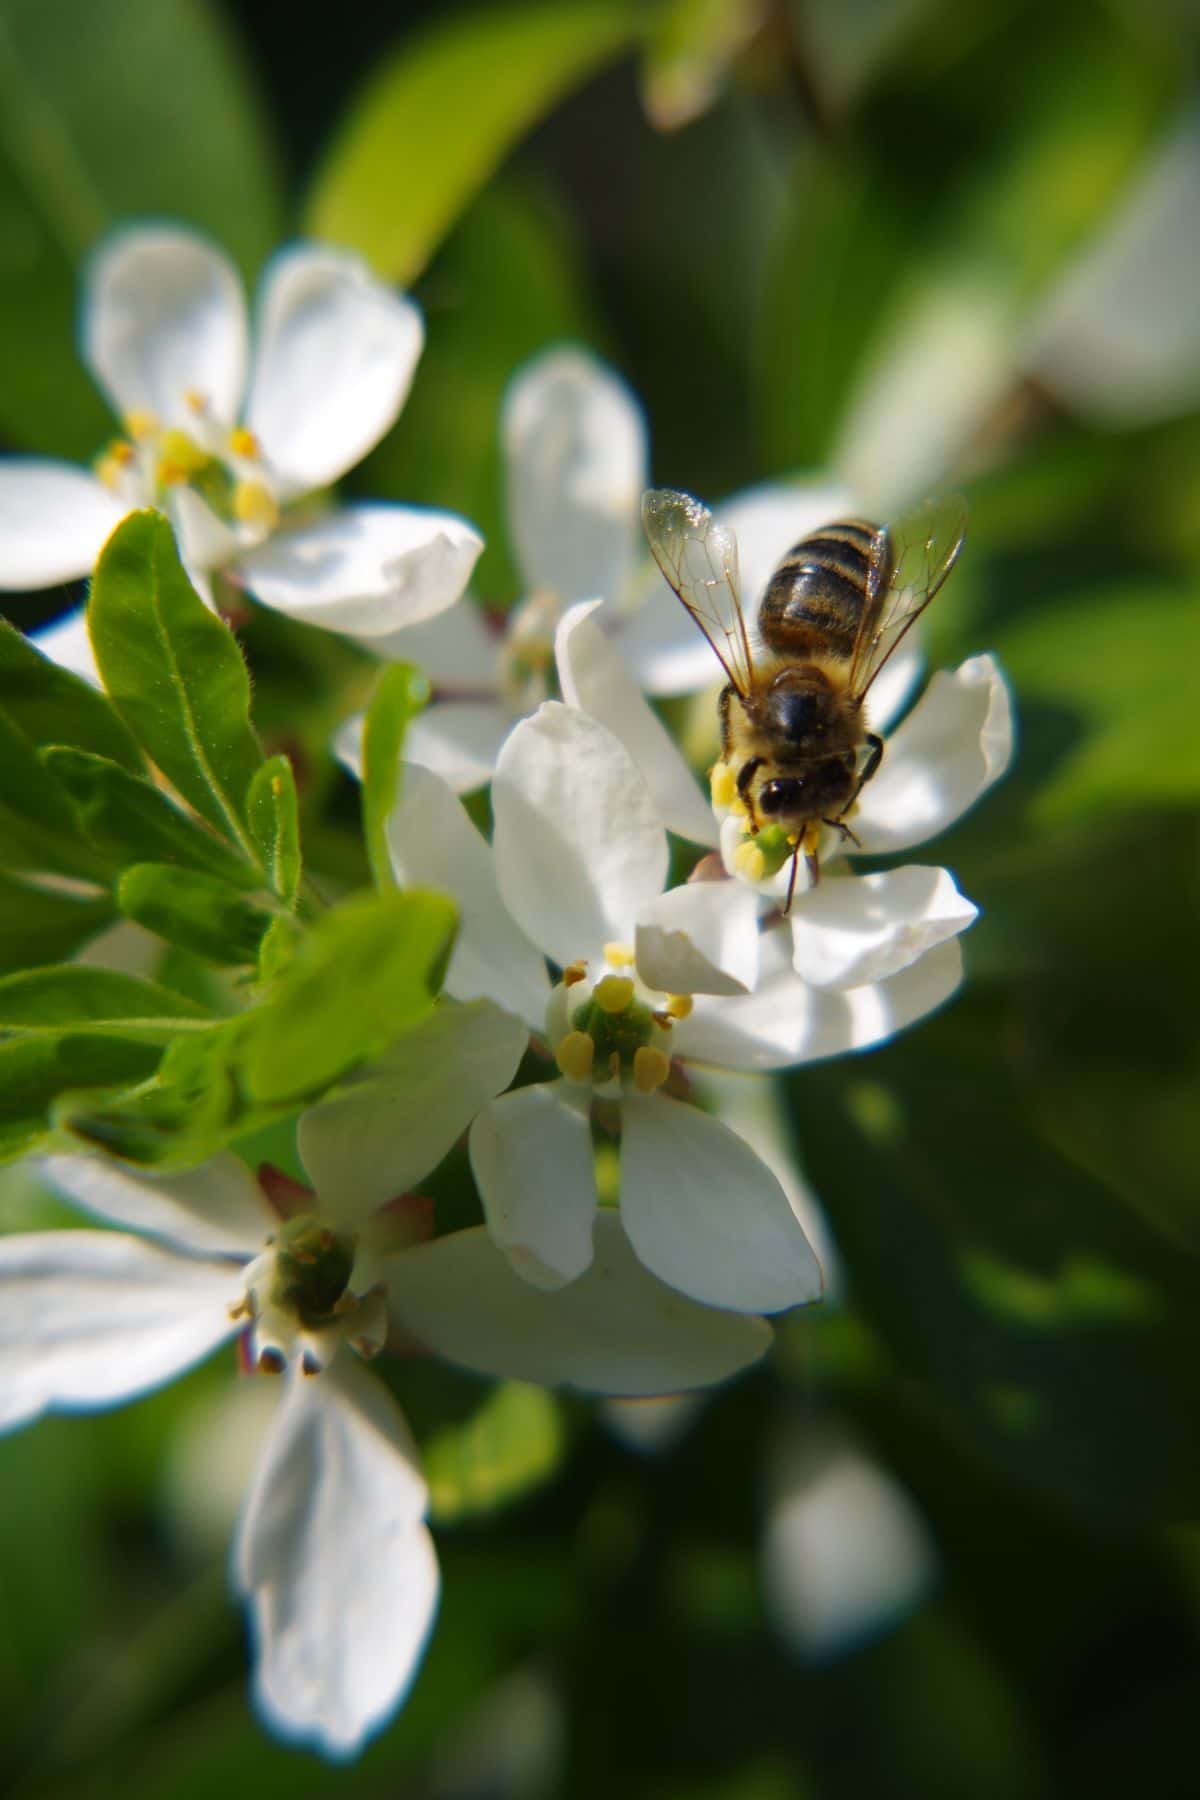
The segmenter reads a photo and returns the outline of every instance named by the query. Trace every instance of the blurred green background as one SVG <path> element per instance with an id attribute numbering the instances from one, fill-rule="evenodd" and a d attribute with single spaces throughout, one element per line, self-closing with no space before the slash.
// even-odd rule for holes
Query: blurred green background
<path id="1" fill-rule="evenodd" d="M 246 1430 L 218 1367 L 122 1414 L 50 1421 L 0 1444 L 0 1785 L 14 1796 L 408 1795 L 452 1800 L 628 1795 L 647 1800 L 837 1800 L 853 1796 L 1195 1796 L 1200 1673 L 1200 1207 L 1196 1124 L 1200 586 L 1200 140 L 1193 83 L 1200 29 L 1184 1 L 856 0 L 363 4 L 314 17 L 276 0 L 0 0 L 0 434 L 9 450 L 87 458 L 110 427 L 74 353 L 79 266 L 105 228 L 135 215 L 189 219 L 229 247 L 251 279 L 278 242 L 302 232 L 354 245 L 422 302 L 429 344 L 400 423 L 353 480 L 359 492 L 460 508 L 488 534 L 480 597 L 511 602 L 497 426 L 504 385 L 521 361 L 552 341 L 584 341 L 621 370 L 647 405 L 655 480 L 716 498 L 761 479 L 834 467 L 884 510 L 933 485 L 964 486 L 973 511 L 966 555 L 929 621 L 934 664 L 993 649 L 1017 690 L 1021 751 L 1008 780 L 937 850 L 984 912 L 967 943 L 968 981 L 945 1012 L 882 1051 L 790 1077 L 781 1120 L 839 1246 L 839 1297 L 819 1315 L 784 1322 L 771 1366 L 684 1415 L 584 1407 L 409 1366 L 394 1381 L 428 1455 L 445 1584 L 441 1618 L 411 1701 L 358 1764 L 343 1770 L 269 1742 L 248 1709 L 241 1619 L 227 1597 L 224 1557 Z M 309 839 L 328 868 L 355 879 L 354 793 L 327 761 L 328 729 L 359 701 L 370 667 L 329 638 L 257 612 L 244 630 L 267 745 L 307 752 Z M 45 1201 L 24 1171 L 4 1178 L 3 1227 L 45 1219 Z M 10 615 L 29 626 L 72 603 L 68 591 L 14 599 Z M 462 1157 L 435 1184 L 447 1208 L 469 1204 Z"/>

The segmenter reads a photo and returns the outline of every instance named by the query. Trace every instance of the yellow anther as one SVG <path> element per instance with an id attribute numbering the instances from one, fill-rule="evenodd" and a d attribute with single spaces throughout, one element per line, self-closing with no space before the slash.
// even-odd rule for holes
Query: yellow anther
<path id="1" fill-rule="evenodd" d="M 690 1016 L 694 1007 L 694 1001 L 691 995 L 672 994 L 667 997 L 665 1009 L 670 1016 L 677 1020 L 684 1020 Z"/>
<path id="2" fill-rule="evenodd" d="M 206 412 L 208 403 L 206 395 L 200 390 L 193 387 L 189 387 L 184 390 L 184 400 L 190 411 L 199 416 Z"/>
<path id="3" fill-rule="evenodd" d="M 124 416 L 123 424 L 126 434 L 135 441 L 143 441 L 154 435 L 159 430 L 159 421 L 153 412 L 142 410 L 135 410 Z"/>
<path id="4" fill-rule="evenodd" d="M 232 499 L 232 508 L 234 516 L 239 522 L 263 528 L 269 531 L 277 526 L 280 516 L 278 504 L 274 496 L 263 483 L 255 481 L 240 481 L 235 486 Z"/>
<path id="5" fill-rule="evenodd" d="M 111 441 L 107 449 L 107 455 L 115 462 L 122 467 L 127 467 L 134 462 L 136 453 L 133 445 L 126 440 L 117 438 Z"/>
<path id="6" fill-rule="evenodd" d="M 106 487 L 114 490 L 119 487 L 125 466 L 121 459 L 109 451 L 97 458 L 93 466 L 97 479 Z"/>
<path id="7" fill-rule="evenodd" d="M 633 980 L 625 976 L 607 975 L 599 982 L 593 992 L 593 997 L 597 1005 L 606 1013 L 614 1015 L 624 1011 L 634 997 L 635 987 Z"/>
<path id="8" fill-rule="evenodd" d="M 635 1052 L 633 1064 L 634 1086 L 643 1094 L 650 1094 L 663 1085 L 670 1073 L 670 1059 L 660 1050 L 651 1046 L 642 1046 Z"/>
<path id="9" fill-rule="evenodd" d="M 733 854 L 733 865 L 738 874 L 751 883 L 756 883 L 764 879 L 766 868 L 764 855 L 757 845 L 749 839 L 739 844 Z"/>
<path id="10" fill-rule="evenodd" d="M 183 432 L 172 429 L 163 433 L 159 447 L 160 458 L 159 477 L 163 482 L 172 479 L 164 472 L 168 467 L 173 471 L 182 471 L 182 477 L 174 475 L 174 479 L 186 479 L 202 470 L 210 463 L 211 459 L 205 451 Z"/>
<path id="11" fill-rule="evenodd" d="M 563 975 L 563 984 L 568 988 L 578 983 L 586 978 L 587 968 L 586 960 L 579 959 L 571 963 L 564 968 Z"/>
<path id="12" fill-rule="evenodd" d="M 615 968 L 630 966 L 635 963 L 635 950 L 633 945 L 620 942 L 610 942 L 604 946 L 604 958 L 609 965 Z"/>
<path id="13" fill-rule="evenodd" d="M 581 1082 L 587 1080 L 591 1074 L 595 1049 L 594 1040 L 586 1033 L 576 1030 L 570 1032 L 560 1041 L 555 1050 L 555 1061 L 561 1073 L 569 1079 Z"/>
<path id="14" fill-rule="evenodd" d="M 717 807 L 730 808 L 738 798 L 735 777 L 732 769 L 727 763 L 719 762 L 711 770 L 710 787 L 712 804 Z"/>
<path id="15" fill-rule="evenodd" d="M 230 432 L 229 447 L 233 454 L 248 459 L 259 458 L 260 448 L 258 440 L 254 433 L 245 427 L 236 427 Z"/>

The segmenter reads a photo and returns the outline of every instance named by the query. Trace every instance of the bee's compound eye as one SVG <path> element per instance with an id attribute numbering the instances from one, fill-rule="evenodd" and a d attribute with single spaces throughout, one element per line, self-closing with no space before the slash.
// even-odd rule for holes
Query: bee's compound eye
<path id="1" fill-rule="evenodd" d="M 772 779 L 764 784 L 758 797 L 758 808 L 765 816 L 776 817 L 803 807 L 805 783 L 801 778 Z"/>

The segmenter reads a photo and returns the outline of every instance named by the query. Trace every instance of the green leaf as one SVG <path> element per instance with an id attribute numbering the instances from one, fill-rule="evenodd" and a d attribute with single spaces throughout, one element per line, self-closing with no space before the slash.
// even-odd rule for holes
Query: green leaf
<path id="1" fill-rule="evenodd" d="M 482 7 L 439 20 L 401 43 L 393 55 L 375 68 L 338 130 L 315 179 L 306 210 L 306 229 L 312 236 L 346 244 L 368 256 L 384 275 L 406 283 L 422 268 L 451 224 L 517 141 L 567 93 L 635 40 L 640 12 L 626 0 L 561 0 L 552 8 L 527 0 L 501 9 Z M 397 170 L 419 170 L 421 178 L 397 184 Z"/>
<path id="2" fill-rule="evenodd" d="M 512 1381 L 499 1384 L 468 1420 L 439 1429 L 423 1446 L 422 1461 L 429 1486 L 431 1517 L 440 1524 L 483 1515 L 515 1501 L 553 1478 L 565 1453 L 565 1430 L 557 1402 L 545 1389 Z"/>
<path id="3" fill-rule="evenodd" d="M 130 515 L 114 532 L 97 563 L 88 614 L 94 650 L 107 691 L 139 743 L 188 802 L 251 860 L 258 859 L 246 822 L 247 792 L 264 759 L 250 722 L 250 684 L 245 664 L 230 630 L 206 608 L 186 578 L 167 519 L 147 509 Z"/>
<path id="4" fill-rule="evenodd" d="M 215 234 L 250 271 L 270 253 L 283 226 L 278 164 L 250 76 L 222 10 L 204 0 L 105 0 L 103 7 L 79 7 L 74 0 L 10 0 L 0 11 L 0 210 L 5 240 L 13 249 L 0 290 L 0 334 L 21 353 L 7 358 L 0 398 L 0 426 L 24 447 L 61 455 L 89 455 L 112 425 L 77 355 L 77 281 L 80 262 L 101 234 L 132 216 L 181 220 Z"/>
<path id="5" fill-rule="evenodd" d="M 88 897 L 40 886 L 0 872 L 0 968 L 18 968 L 58 961 L 71 955 L 112 920 L 115 911 L 108 895 Z"/>
<path id="6" fill-rule="evenodd" d="M 0 1161 L 7 1161 L 46 1146 L 54 1130 L 53 1108 L 60 1095 L 81 1090 L 92 1091 L 95 1099 L 152 1074 L 160 1058 L 161 1047 L 123 1032 L 73 1031 L 68 1028 L 58 1032 L 34 1032 L 0 1042 Z"/>
<path id="7" fill-rule="evenodd" d="M 235 1048 L 246 1021 L 239 1017 L 176 1040 L 168 1049 L 149 1079 L 127 1092 L 112 1090 L 100 1095 L 63 1089 L 53 1112 L 54 1126 L 68 1141 L 79 1140 L 136 1164 L 163 1168 L 184 1168 L 201 1162 L 234 1137 L 274 1117 L 247 1107 L 234 1070 Z"/>
<path id="8" fill-rule="evenodd" d="M 0 859 L 11 870 L 33 872 L 45 871 L 90 879 L 106 885 L 112 871 L 112 861 L 87 839 L 68 794 L 43 765 L 28 737 L 0 710 Z"/>
<path id="9" fill-rule="evenodd" d="M 261 941 L 272 917 L 221 878 L 164 864 L 142 863 L 127 869 L 117 887 L 117 902 L 125 916 L 172 943 L 219 965 L 246 965 L 256 962 Z"/>
<path id="10" fill-rule="evenodd" d="M 727 78 L 732 61 L 763 25 L 762 0 L 665 0 L 654 24 L 644 56 L 641 74 L 643 101 L 649 118 L 662 130 L 675 130 L 699 117 L 714 102 Z"/>
<path id="11" fill-rule="evenodd" d="M 72 798 L 90 840 L 121 866 L 140 859 L 166 862 L 214 875 L 245 888 L 260 886 L 261 872 L 174 804 L 153 782 L 131 774 L 109 759 L 69 747 L 50 745 L 41 752 L 41 761 Z"/>
<path id="12" fill-rule="evenodd" d="M 429 701 L 430 685 L 423 673 L 411 665 L 398 663 L 387 666 L 379 680 L 364 722 L 362 796 L 364 831 L 372 873 L 377 886 L 382 890 L 396 886 L 388 844 L 387 824 L 399 792 L 403 746 L 409 723 Z"/>
<path id="13" fill-rule="evenodd" d="M 12 974 L 0 979 L 0 1031 L 58 1031 L 67 1026 L 82 1032 L 119 1027 L 122 1033 L 133 1032 L 143 1041 L 166 1043 L 191 1021 L 205 1018 L 204 1009 L 191 1000 L 132 974 L 81 964 L 68 964 Z"/>
<path id="14" fill-rule="evenodd" d="M 412 891 L 351 899 L 316 924 L 285 971 L 273 998 L 250 1014 L 238 1044 L 237 1066 L 250 1100 L 267 1104 L 311 1095 L 357 1064 L 369 1060 L 429 1013 L 440 984 L 457 925 L 454 905 L 442 895 Z"/>
<path id="15" fill-rule="evenodd" d="M 247 809 L 250 828 L 262 854 L 271 888 L 289 905 L 294 904 L 298 895 L 302 869 L 297 791 L 291 763 L 286 755 L 279 754 L 266 761 L 252 779 L 248 792 Z"/>
<path id="16" fill-rule="evenodd" d="M 65 743 L 110 759 L 136 775 L 144 766 L 136 744 L 108 699 L 79 676 L 51 661 L 10 624 L 0 619 L 0 704 L 14 724 L 36 745 Z"/>

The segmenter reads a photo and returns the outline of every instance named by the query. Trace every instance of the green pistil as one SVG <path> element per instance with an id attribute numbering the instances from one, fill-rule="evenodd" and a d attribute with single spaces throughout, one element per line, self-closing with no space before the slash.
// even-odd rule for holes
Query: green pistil
<path id="1" fill-rule="evenodd" d="M 353 1248 L 322 1225 L 310 1219 L 293 1220 L 285 1232 L 277 1256 L 277 1284 L 274 1296 L 276 1303 L 292 1312 L 306 1328 L 315 1329 L 329 1322 L 345 1292 L 353 1265 Z"/>
<path id="2" fill-rule="evenodd" d="M 595 1045 L 595 1067 L 600 1071 L 608 1066 L 615 1050 L 623 1068 L 631 1067 L 637 1049 L 652 1043 L 655 1023 L 651 1008 L 636 1000 L 631 1001 L 620 1013 L 608 1013 L 589 998 L 577 1008 L 572 1018 L 573 1028 L 591 1036 Z"/>

